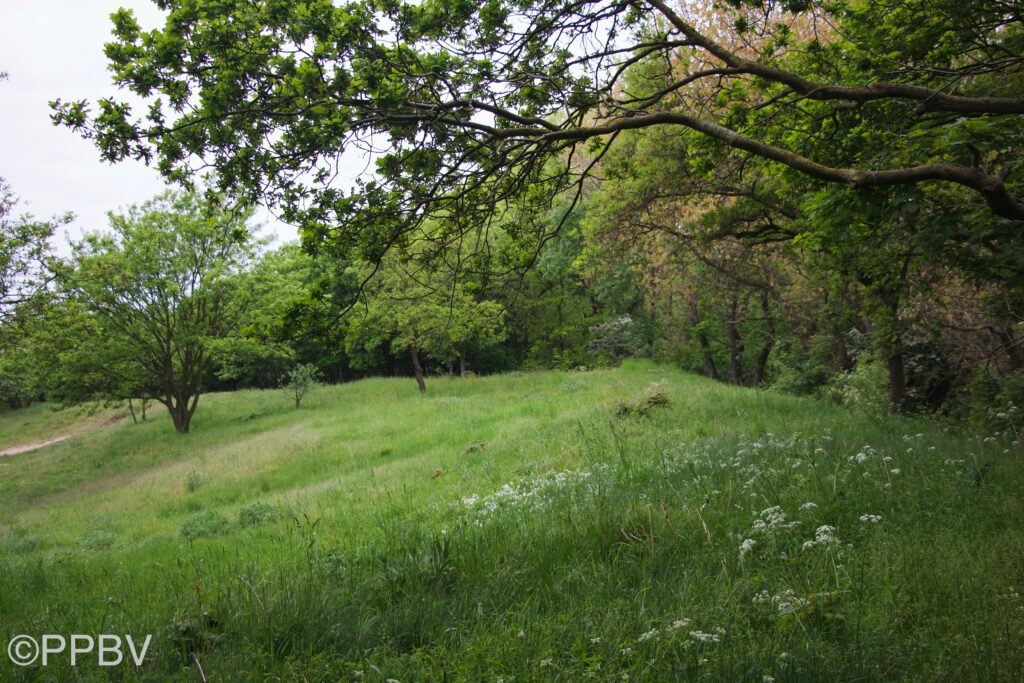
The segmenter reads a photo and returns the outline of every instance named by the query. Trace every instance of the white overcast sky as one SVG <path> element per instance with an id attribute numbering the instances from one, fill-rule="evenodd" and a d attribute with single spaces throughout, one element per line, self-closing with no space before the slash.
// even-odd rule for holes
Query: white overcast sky
<path id="1" fill-rule="evenodd" d="M 165 186 L 156 170 L 130 160 L 113 166 L 100 160 L 98 149 L 65 128 L 53 127 L 49 118 L 51 100 L 97 99 L 115 94 L 102 47 L 112 37 L 109 15 L 121 7 L 133 9 L 144 30 L 162 25 L 160 11 L 148 0 L 0 0 L 0 70 L 9 73 L 9 80 L 0 83 L 0 147 L 3 151 L 0 173 L 21 200 L 17 211 L 42 218 L 71 211 L 77 216 L 71 235 L 107 227 L 106 212 L 141 203 L 161 192 Z M 295 229 L 277 222 L 261 209 L 255 218 L 267 226 L 262 234 L 277 233 L 279 241 L 295 239 Z"/>

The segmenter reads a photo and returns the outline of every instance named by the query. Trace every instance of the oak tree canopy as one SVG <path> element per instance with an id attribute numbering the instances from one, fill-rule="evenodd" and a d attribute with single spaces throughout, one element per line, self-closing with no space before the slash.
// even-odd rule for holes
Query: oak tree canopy
<path id="1" fill-rule="evenodd" d="M 114 38 L 105 48 L 115 82 L 147 103 L 143 111 L 118 98 L 53 103 L 54 120 L 92 139 L 110 162 L 134 157 L 156 165 L 168 179 L 183 181 L 212 168 L 221 193 L 278 207 L 286 221 L 301 225 L 306 245 L 377 261 L 388 248 L 407 243 L 427 219 L 438 219 L 431 235 L 447 244 L 488 225 L 512 204 L 543 205 L 558 193 L 577 191 L 622 131 L 652 127 L 678 127 L 797 175 L 856 188 L 913 185 L 956 195 L 980 217 L 1024 221 L 1020 150 L 1024 124 L 1024 27 L 1018 0 L 731 0 L 720 4 L 667 0 L 364 0 L 349 3 L 324 0 L 155 0 L 167 15 L 163 27 L 144 31 L 128 9 L 113 14 Z M 372 151 L 372 168 L 349 186 L 338 180 L 347 159 Z"/>

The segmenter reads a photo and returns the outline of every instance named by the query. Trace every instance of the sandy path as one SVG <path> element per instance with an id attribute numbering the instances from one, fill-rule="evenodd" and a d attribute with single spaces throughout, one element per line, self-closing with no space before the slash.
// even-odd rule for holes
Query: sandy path
<path id="1" fill-rule="evenodd" d="M 72 437 L 87 433 L 122 421 L 128 417 L 129 413 L 123 413 L 104 420 L 102 422 L 89 424 L 59 436 L 45 440 L 10 447 L 0 450 L 0 457 L 11 456 L 31 451 L 64 441 Z"/>
<path id="2" fill-rule="evenodd" d="M 34 450 L 63 441 L 75 435 L 73 434 L 67 434 L 51 439 L 8 448 L 4 450 L 0 451 L 0 457 L 6 456 L 10 456 Z"/>

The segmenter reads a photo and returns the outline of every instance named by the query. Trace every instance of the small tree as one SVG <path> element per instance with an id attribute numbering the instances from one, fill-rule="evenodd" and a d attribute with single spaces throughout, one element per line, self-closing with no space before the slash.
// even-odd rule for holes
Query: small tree
<path id="1" fill-rule="evenodd" d="M 66 292 L 77 298 L 98 321 L 104 343 L 91 350 L 98 371 L 114 367 L 134 394 L 150 395 L 168 407 L 176 432 L 187 433 L 212 360 L 211 343 L 232 333 L 237 327 L 246 299 L 237 285 L 239 272 L 252 255 L 246 218 L 195 195 L 167 193 L 123 214 L 109 214 L 114 234 L 91 234 L 74 246 L 74 259 L 61 273 Z"/>
<path id="2" fill-rule="evenodd" d="M 310 393 L 320 386 L 319 378 L 320 374 L 315 364 L 310 363 L 306 364 L 298 364 L 287 373 L 283 379 L 284 386 L 294 398 L 296 410 L 300 407 L 302 400 Z"/>
<path id="3" fill-rule="evenodd" d="M 420 353 L 427 353 L 432 359 L 444 362 L 459 360 L 464 372 L 463 350 L 471 343 L 484 348 L 498 344 L 504 337 L 505 310 L 499 303 L 491 300 L 478 300 L 464 282 L 452 281 L 453 275 L 424 270 L 413 274 L 402 268 L 397 261 L 388 259 L 370 286 L 366 302 L 366 315 L 351 324 L 345 346 L 351 355 L 387 344 L 395 356 L 408 354 L 420 394 L 427 392 Z"/>

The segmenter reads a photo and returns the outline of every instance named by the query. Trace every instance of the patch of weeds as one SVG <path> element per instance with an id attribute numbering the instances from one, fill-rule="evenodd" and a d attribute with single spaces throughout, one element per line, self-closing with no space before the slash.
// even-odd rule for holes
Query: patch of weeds
<path id="1" fill-rule="evenodd" d="M 0 538 L 0 545 L 7 554 L 14 555 L 18 555 L 28 553 L 38 549 L 42 544 L 40 539 L 36 536 L 30 534 L 24 529 L 20 527 L 12 527 L 7 534 L 6 537 Z"/>
<path id="2" fill-rule="evenodd" d="M 324 554 L 324 563 L 327 570 L 330 575 L 336 578 L 342 578 L 346 575 L 347 561 L 344 552 L 339 548 L 331 548 Z"/>
<path id="3" fill-rule="evenodd" d="M 393 450 L 389 447 L 381 448 L 377 453 L 377 457 L 387 457 L 393 454 Z"/>
<path id="4" fill-rule="evenodd" d="M 208 482 L 208 477 L 203 473 L 193 470 L 187 474 L 185 481 L 186 490 L 191 494 L 203 486 Z"/>
<path id="5" fill-rule="evenodd" d="M 227 530 L 230 525 L 229 521 L 222 515 L 212 510 L 207 510 L 191 517 L 183 523 L 180 530 L 182 536 L 191 541 L 198 538 L 215 536 Z"/>
<path id="6" fill-rule="evenodd" d="M 265 502 L 257 502 L 244 507 L 239 510 L 239 524 L 243 527 L 253 527 L 276 521 L 281 518 L 281 511 L 275 506 Z"/>
<path id="7" fill-rule="evenodd" d="M 562 388 L 565 393 L 575 393 L 586 388 L 586 382 L 578 378 L 574 378 L 565 382 Z"/>
<path id="8" fill-rule="evenodd" d="M 95 530 L 90 532 L 78 539 L 78 544 L 84 549 L 91 551 L 95 551 L 104 550 L 111 547 L 117 537 L 112 532 L 100 530 Z"/>
<path id="9" fill-rule="evenodd" d="M 486 447 L 486 442 L 475 442 L 467 445 L 464 449 L 463 454 L 469 454 L 481 451 Z"/>
<path id="10" fill-rule="evenodd" d="M 218 620 L 204 611 L 199 617 L 187 617 L 182 614 L 176 615 L 169 628 L 169 640 L 179 652 L 186 657 L 205 649 L 218 639 L 211 631 L 219 626 Z"/>
<path id="11" fill-rule="evenodd" d="M 636 402 L 619 399 L 616 404 L 615 415 L 619 417 L 640 416 L 646 416 L 653 408 L 666 405 L 670 402 L 666 393 L 662 390 L 658 384 L 654 384 L 648 389 L 644 398 Z"/>

